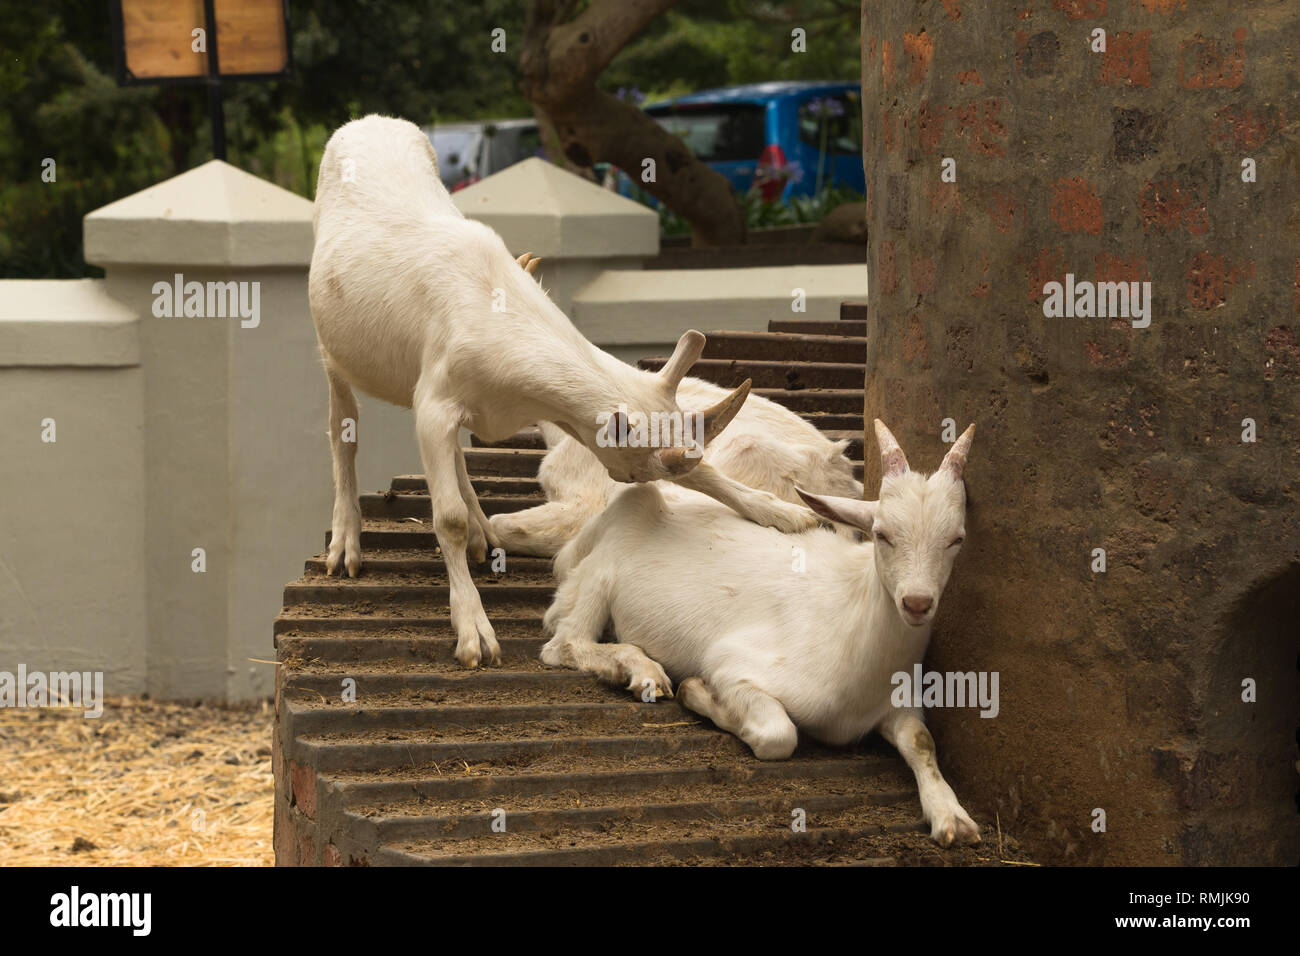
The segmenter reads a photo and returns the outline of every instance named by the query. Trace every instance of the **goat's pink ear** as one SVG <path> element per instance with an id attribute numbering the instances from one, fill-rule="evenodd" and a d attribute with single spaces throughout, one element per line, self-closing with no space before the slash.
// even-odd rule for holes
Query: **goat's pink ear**
<path id="1" fill-rule="evenodd" d="M 661 377 L 670 384 L 674 392 L 682 379 L 699 358 L 706 343 L 705 335 L 695 330 L 689 330 L 680 337 L 673 353 L 660 372 Z"/>
<path id="2" fill-rule="evenodd" d="M 965 465 L 976 426 L 972 423 L 952 446 L 943 460 L 940 470 L 945 471 L 950 474 L 954 481 L 962 480 Z"/>
<path id="3" fill-rule="evenodd" d="M 870 534 L 878 502 L 843 497 L 814 495 L 796 487 L 796 491 L 806 504 L 818 515 L 830 521 L 848 525 Z"/>
<path id="4" fill-rule="evenodd" d="M 876 419 L 874 423 L 875 432 L 880 451 L 882 467 L 882 477 L 896 477 L 909 471 L 909 465 L 905 456 L 897 441 L 889 430 L 880 420 Z"/>

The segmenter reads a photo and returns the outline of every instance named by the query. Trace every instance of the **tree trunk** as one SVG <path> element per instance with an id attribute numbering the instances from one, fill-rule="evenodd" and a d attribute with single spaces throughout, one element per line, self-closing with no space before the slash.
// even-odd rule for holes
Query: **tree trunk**
<path id="1" fill-rule="evenodd" d="M 521 61 L 524 93 L 552 122 L 565 162 L 587 169 L 597 162 L 611 162 L 638 181 L 653 196 L 691 223 L 694 245 L 740 244 L 745 240 L 745 218 L 728 180 L 694 156 L 687 146 L 639 108 L 596 89 L 596 78 L 616 53 L 652 20 L 680 0 L 603 0 L 594 3 L 572 22 L 564 22 L 577 4 L 555 0 L 535 0 L 529 12 Z M 642 182 L 643 162 L 654 160 L 654 180 Z"/>

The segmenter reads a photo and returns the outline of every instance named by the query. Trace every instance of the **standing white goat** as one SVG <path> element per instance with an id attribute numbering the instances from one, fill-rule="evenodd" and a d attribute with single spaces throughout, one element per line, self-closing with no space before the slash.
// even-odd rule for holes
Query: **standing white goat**
<path id="1" fill-rule="evenodd" d="M 751 395 L 723 434 L 719 435 L 707 448 L 703 459 L 724 477 L 713 497 L 729 505 L 726 494 L 734 487 L 741 495 L 758 488 L 789 502 L 799 502 L 796 487 L 823 494 L 861 498 L 862 486 L 853 476 L 853 464 L 843 455 L 847 441 L 830 442 L 819 430 L 785 407 L 759 396 Z M 549 447 L 537 474 L 548 503 L 520 511 L 493 515 L 489 521 L 500 545 L 510 552 L 551 557 L 580 531 L 585 522 L 603 510 L 618 487 L 587 448 L 545 421 L 540 425 Z M 677 398 L 689 407 L 704 407 L 724 400 L 728 392 L 716 385 L 688 377 L 680 381 Z"/>
<path id="2" fill-rule="evenodd" d="M 589 343 L 513 258 L 493 229 L 463 217 L 439 179 L 436 156 L 428 139 L 413 123 L 370 115 L 344 125 L 331 136 L 321 161 L 314 214 L 315 244 L 307 290 L 330 389 L 329 427 L 336 492 L 327 569 L 356 576 L 361 566 L 361 519 L 355 475 L 356 442 L 345 439 L 345 420 L 359 416 L 352 388 L 413 410 L 436 534 L 447 567 L 457 660 L 472 668 L 485 658 L 499 663 L 499 647 L 469 573 L 468 556 L 481 561 L 494 535 L 472 489 L 458 437 L 461 426 L 490 441 L 502 440 L 529 423 L 550 420 L 591 449 L 614 479 L 626 482 L 679 480 L 708 493 L 731 492 L 730 504 L 746 516 L 792 532 L 808 527 L 808 513 L 759 490 L 739 492 L 699 458 L 702 448 L 728 424 L 748 394 L 748 381 L 710 409 L 683 413 L 674 398 L 679 381 L 701 353 L 705 338 L 694 330 L 684 334 L 661 373 L 643 372 L 617 360 Z M 694 427 L 680 428 L 667 447 L 610 446 L 599 438 L 598 418 L 623 407 L 642 415 L 679 416 Z"/>
<path id="3" fill-rule="evenodd" d="M 893 674 L 911 671 L 924 657 L 937 604 L 964 536 L 965 490 L 962 475 L 975 426 L 957 440 L 933 476 L 912 472 L 900 447 L 882 423 L 874 422 L 884 472 L 878 502 L 800 493 L 818 515 L 865 532 L 871 539 L 860 544 L 821 528 L 791 537 L 743 522 L 705 498 L 670 488 L 642 487 L 624 490 L 556 556 L 556 573 L 562 580 L 544 623 L 553 636 L 540 653 L 543 663 L 580 669 L 636 690 L 671 696 L 673 674 L 680 703 L 743 739 L 759 759 L 786 759 L 796 749 L 797 727 L 826 744 L 847 744 L 876 729 L 899 750 L 916 777 L 923 812 L 938 843 L 979 842 L 979 831 L 939 772 L 933 741 L 917 708 L 892 706 Z M 606 623 L 612 620 L 619 644 L 597 644 Z"/>

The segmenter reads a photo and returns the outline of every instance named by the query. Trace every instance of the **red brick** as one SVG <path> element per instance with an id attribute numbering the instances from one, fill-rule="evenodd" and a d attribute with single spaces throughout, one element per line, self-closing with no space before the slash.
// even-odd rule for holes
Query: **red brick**
<path id="1" fill-rule="evenodd" d="M 916 295 L 927 295 L 933 293 L 937 287 L 937 278 L 934 260 L 930 257 L 921 257 L 912 259 L 911 270 L 912 291 Z"/>
<path id="2" fill-rule="evenodd" d="M 903 48 L 910 61 L 908 80 L 909 86 L 917 86 L 923 81 L 928 73 L 933 57 L 933 39 L 923 30 L 918 34 L 905 33 L 903 39 Z"/>
<path id="3" fill-rule="evenodd" d="M 1181 227 L 1191 235 L 1203 235 L 1209 230 L 1208 207 L 1203 193 L 1198 197 L 1192 195 L 1190 190 L 1173 181 L 1148 181 L 1144 186 L 1139 198 L 1139 205 L 1145 230 L 1174 231 Z"/>
<path id="4" fill-rule="evenodd" d="M 1067 19 L 1072 20 L 1094 19 L 1105 16 L 1107 9 L 1107 0 L 1053 0 L 1054 9 L 1062 11 L 1066 14 Z"/>
<path id="5" fill-rule="evenodd" d="M 1094 185 L 1081 177 L 1059 179 L 1054 185 L 1050 208 L 1051 218 L 1064 233 L 1084 233 L 1094 235 L 1100 234 L 1103 222 L 1102 204 Z"/>
<path id="6" fill-rule="evenodd" d="M 1136 33 L 1118 32 L 1108 37 L 1106 50 L 1103 54 L 1098 81 L 1104 85 L 1126 85 L 1132 87 L 1149 87 L 1151 82 L 1150 55 L 1150 29 Z"/>
<path id="7" fill-rule="evenodd" d="M 1246 29 L 1235 30 L 1232 39 L 1233 49 L 1226 53 L 1219 40 L 1206 38 L 1199 34 L 1180 43 L 1178 58 L 1178 81 L 1181 86 L 1188 89 L 1237 88 L 1244 82 L 1246 62 L 1245 47 Z"/>
<path id="8" fill-rule="evenodd" d="M 290 766 L 292 790 L 295 806 L 310 820 L 314 820 L 316 809 L 316 776 L 313 768 L 309 766 L 290 761 Z"/>

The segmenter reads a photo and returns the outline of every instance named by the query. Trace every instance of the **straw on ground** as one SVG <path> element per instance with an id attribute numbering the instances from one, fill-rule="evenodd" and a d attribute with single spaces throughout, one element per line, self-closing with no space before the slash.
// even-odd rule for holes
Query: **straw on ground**
<path id="1" fill-rule="evenodd" d="M 272 714 L 267 704 L 238 708 L 160 703 L 139 698 L 108 698 L 102 718 L 86 720 L 77 709 L 0 709 L 0 865 L 272 865 L 273 784 L 270 755 Z"/>

